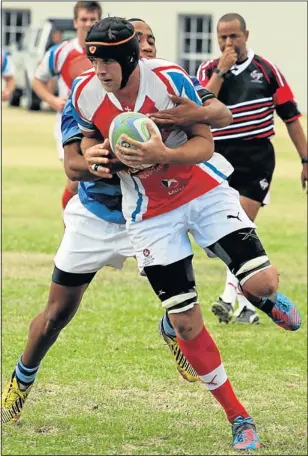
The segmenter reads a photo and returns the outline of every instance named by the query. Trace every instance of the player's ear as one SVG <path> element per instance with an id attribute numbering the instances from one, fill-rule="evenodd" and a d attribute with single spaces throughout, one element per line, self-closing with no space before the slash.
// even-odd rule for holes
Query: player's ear
<path id="1" fill-rule="evenodd" d="M 248 41 L 249 36 L 249 32 L 247 29 L 245 32 L 245 40 Z"/>

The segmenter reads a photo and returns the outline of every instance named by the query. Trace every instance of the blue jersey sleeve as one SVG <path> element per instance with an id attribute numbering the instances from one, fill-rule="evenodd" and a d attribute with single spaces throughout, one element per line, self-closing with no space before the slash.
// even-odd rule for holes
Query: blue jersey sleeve
<path id="1" fill-rule="evenodd" d="M 63 146 L 75 141 L 80 141 L 83 135 L 79 128 L 76 120 L 73 115 L 72 108 L 72 104 L 71 97 L 69 97 L 62 113 L 61 125 L 62 137 L 62 142 Z"/>

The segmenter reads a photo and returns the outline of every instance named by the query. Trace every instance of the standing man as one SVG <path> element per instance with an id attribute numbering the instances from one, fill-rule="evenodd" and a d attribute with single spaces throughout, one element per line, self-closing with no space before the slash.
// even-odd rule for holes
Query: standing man
<path id="1" fill-rule="evenodd" d="M 14 76 L 15 72 L 13 63 L 11 58 L 7 52 L 3 50 L 2 51 L 1 72 L 1 76 L 4 81 L 5 81 L 5 84 L 2 90 L 2 101 L 8 101 L 14 91 L 15 87 L 15 80 Z"/>
<path id="2" fill-rule="evenodd" d="M 74 26 L 77 32 L 77 38 L 59 43 L 51 47 L 45 54 L 41 63 L 37 69 L 32 85 L 33 89 L 40 98 L 45 101 L 57 112 L 56 117 L 56 121 L 54 134 L 56 141 L 59 159 L 63 161 L 64 155 L 62 144 L 61 127 L 61 114 L 71 89 L 73 80 L 85 70 L 90 68 L 90 63 L 84 51 L 86 35 L 90 26 L 101 18 L 102 10 L 99 2 L 91 1 L 78 1 L 74 7 Z M 74 182 L 67 178 L 67 182 L 62 197 L 62 208 L 64 209 L 69 201 L 77 192 L 78 182 Z M 58 77 L 59 96 L 55 96 L 48 88 L 48 82 L 56 76 Z"/>
<path id="3" fill-rule="evenodd" d="M 300 317 L 295 306 L 289 299 L 278 292 L 278 275 L 276 269 L 272 266 L 256 233 L 254 223 L 247 217 L 240 204 L 237 192 L 230 188 L 226 180 L 233 168 L 221 155 L 214 153 L 213 140 L 207 125 L 197 124 L 185 132 L 180 130 L 171 133 L 164 144 L 154 128 L 149 125 L 151 139 L 143 144 L 123 135 L 123 139 L 135 148 L 116 147 L 116 156 L 133 167 L 141 163 L 152 164 L 150 168 L 136 173 L 129 170 L 119 173 L 121 180 L 123 213 L 140 269 L 144 270 L 153 289 L 167 312 L 176 333 L 176 338 L 182 352 L 203 382 L 223 408 L 232 427 L 234 449 L 260 449 L 260 442 L 252 419 L 236 396 L 224 368 L 218 348 L 205 327 L 198 301 L 192 261 L 192 249 L 188 234 L 191 233 L 202 248 L 221 258 L 237 276 L 247 296 L 278 325 L 288 330 L 297 330 L 300 326 Z M 92 60 L 94 71 L 88 71 L 75 80 L 72 92 L 73 113 L 84 135 L 95 141 L 97 134 L 107 138 L 110 125 L 116 115 L 129 109 L 147 114 L 174 106 L 168 96 L 172 94 L 185 96 L 201 106 L 201 102 L 186 72 L 180 67 L 164 60 L 139 60 L 138 44 L 133 27 L 124 19 L 109 17 L 90 28 L 86 41 L 88 57 Z M 88 169 L 99 178 L 109 152 L 107 139 L 95 155 L 87 156 Z M 239 217 L 227 218 L 227 214 L 238 214 Z M 169 183 L 173 184 L 171 191 Z"/>
<path id="4" fill-rule="evenodd" d="M 223 155 L 234 166 L 234 171 L 229 180 L 230 185 L 239 191 L 241 204 L 250 219 L 254 221 L 261 206 L 267 203 L 270 186 L 275 166 L 274 149 L 270 139 L 274 134 L 274 110 L 285 123 L 288 133 L 299 155 L 302 166 L 300 177 L 303 189 L 306 189 L 307 175 L 307 142 L 299 120 L 300 114 L 290 87 L 276 65 L 246 48 L 249 35 L 244 18 L 238 14 L 230 13 L 221 17 L 217 26 L 218 42 L 222 53 L 219 59 L 215 59 L 201 64 L 197 76 L 201 83 L 217 96 L 233 113 L 233 122 L 230 126 L 212 129 L 216 151 Z M 235 302 L 238 297 L 240 307 L 234 322 L 253 324 L 259 322 L 259 318 L 254 308 L 242 294 L 235 276 L 227 269 L 226 283 L 224 292 L 212 306 L 213 313 L 218 316 L 220 322 L 229 322 L 233 315 Z M 229 216 L 239 217 L 238 213 Z"/>

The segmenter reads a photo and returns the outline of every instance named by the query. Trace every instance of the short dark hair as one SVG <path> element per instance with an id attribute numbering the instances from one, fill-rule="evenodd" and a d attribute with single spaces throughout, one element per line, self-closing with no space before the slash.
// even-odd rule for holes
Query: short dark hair
<path id="1" fill-rule="evenodd" d="M 223 15 L 219 20 L 217 26 L 218 28 L 219 23 L 224 22 L 229 22 L 234 20 L 238 20 L 240 24 L 241 31 L 245 32 L 246 30 L 246 23 L 243 17 L 240 15 L 236 13 L 230 13 Z"/>
<path id="2" fill-rule="evenodd" d="M 145 21 L 139 18 L 129 18 L 131 19 L 126 19 L 130 22 L 138 22 L 136 21 L 141 22 L 145 23 Z"/>
<path id="3" fill-rule="evenodd" d="M 99 18 L 101 18 L 102 14 L 102 8 L 99 2 L 93 1 L 77 1 L 77 3 L 75 5 L 73 11 L 75 21 L 76 20 L 78 16 L 79 10 L 84 9 L 85 9 L 88 11 L 97 11 L 99 15 Z"/>

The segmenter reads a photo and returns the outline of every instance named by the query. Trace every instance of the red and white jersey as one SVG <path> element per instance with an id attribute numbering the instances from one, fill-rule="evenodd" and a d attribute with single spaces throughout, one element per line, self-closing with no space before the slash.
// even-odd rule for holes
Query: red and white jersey
<path id="1" fill-rule="evenodd" d="M 51 47 L 45 54 L 42 61 L 36 71 L 35 77 L 41 81 L 46 82 L 50 79 L 58 76 L 58 82 L 59 96 L 66 98 L 71 90 L 73 80 L 82 73 L 93 66 L 87 57 L 84 49 L 79 44 L 77 39 L 72 40 L 68 40 Z"/>
<path id="2" fill-rule="evenodd" d="M 126 220 L 138 221 L 165 213 L 181 206 L 216 187 L 232 173 L 233 169 L 229 162 L 219 154 L 215 154 L 209 161 L 193 165 L 157 165 L 137 173 L 123 172 L 119 173 L 123 197 L 122 206 L 123 213 Z M 200 99 L 187 73 L 179 66 L 164 60 L 156 59 L 140 59 L 139 63 L 140 71 L 140 86 L 135 105 L 131 110 L 147 114 L 174 107 L 167 94 L 174 94 L 185 97 L 201 105 Z M 71 93 L 74 116 L 78 122 L 80 129 L 85 132 L 99 131 L 103 137 L 108 137 L 110 124 L 114 118 L 125 110 L 113 93 L 107 93 L 93 70 L 89 70 L 75 80 Z M 172 131 L 164 143 L 171 148 L 175 148 L 187 141 L 187 136 L 182 130 Z"/>

